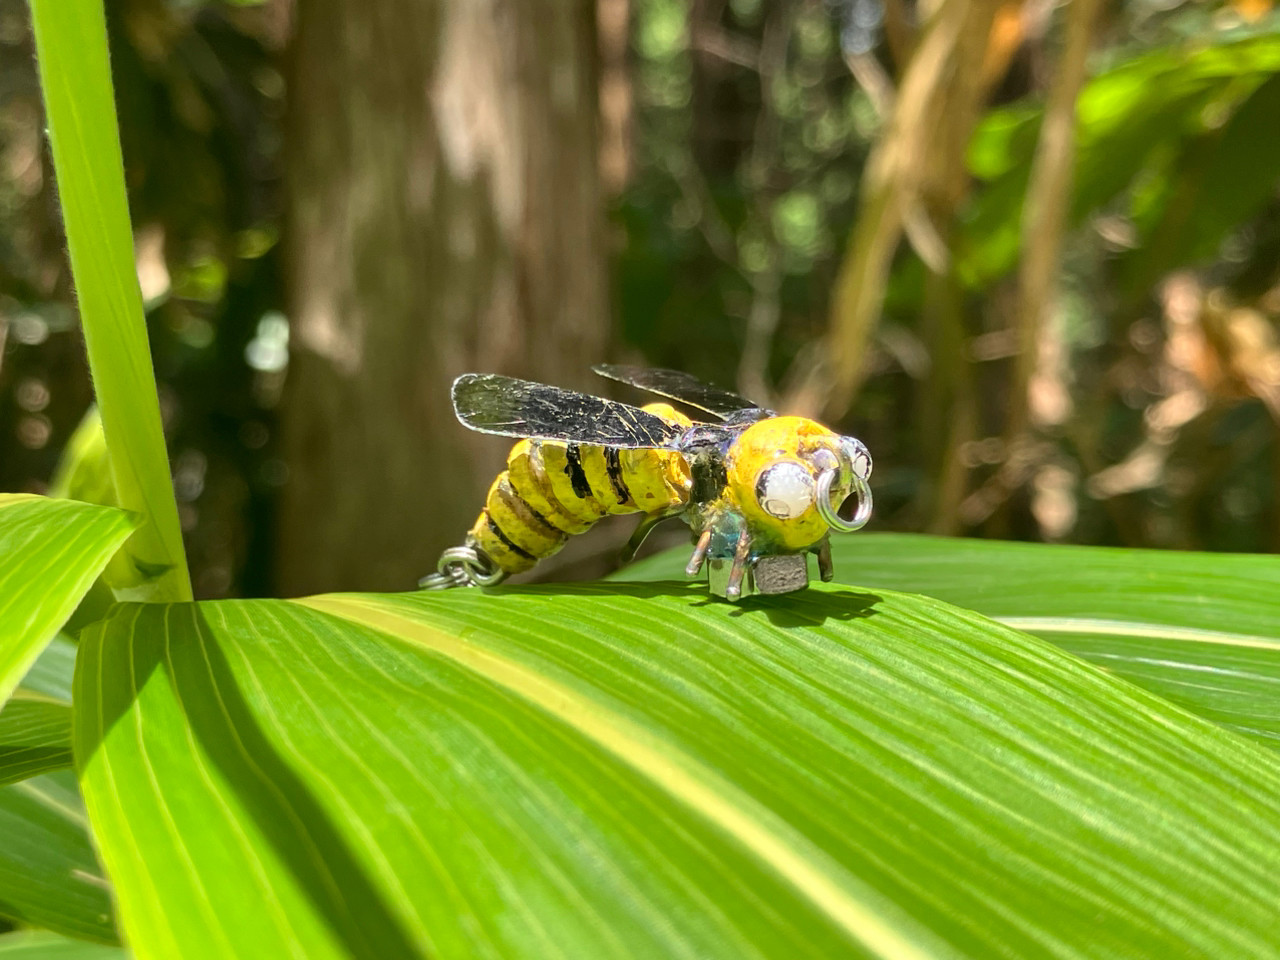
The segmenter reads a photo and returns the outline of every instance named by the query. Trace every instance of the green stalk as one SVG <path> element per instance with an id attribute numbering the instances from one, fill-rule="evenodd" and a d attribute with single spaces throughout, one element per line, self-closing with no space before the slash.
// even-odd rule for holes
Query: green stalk
<path id="1" fill-rule="evenodd" d="M 126 546 L 137 589 L 130 592 L 133 597 L 159 601 L 190 600 L 192 595 L 167 457 L 135 261 L 109 62 L 105 17 L 101 0 L 31 0 L 37 52 L 53 158 L 87 352 L 103 425 L 119 505 L 141 516 L 143 524 Z"/>

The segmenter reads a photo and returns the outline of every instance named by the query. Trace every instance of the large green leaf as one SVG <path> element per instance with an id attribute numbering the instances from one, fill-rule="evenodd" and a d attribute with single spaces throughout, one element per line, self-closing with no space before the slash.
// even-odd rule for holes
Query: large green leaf
<path id="1" fill-rule="evenodd" d="M 66 938 L 48 931 L 38 930 L 25 930 L 0 935 L 0 956 L 6 960 L 126 960 L 128 953 L 120 948 Z"/>
<path id="2" fill-rule="evenodd" d="M 88 838 L 88 824 L 73 775 L 66 771 L 42 775 L 0 788 L 0 906 L 0 915 L 78 938 L 108 943 L 117 941 L 108 886 Z"/>
<path id="3" fill-rule="evenodd" d="M 66 621 L 114 553 L 130 535 L 134 523 L 120 510 L 70 501 L 54 500 L 26 495 L 0 494 L 0 704 L 4 703 L 40 653 Z"/>
<path id="4" fill-rule="evenodd" d="M 1061 546 L 892 534 L 861 534 L 832 541 L 838 581 L 918 592 L 970 608 L 1039 635 L 1088 660 L 1197 713 L 1275 747 L 1280 747 L 1280 557 Z M 679 576 L 687 559 L 688 549 L 659 554 L 620 571 L 618 579 L 645 580 Z"/>
<path id="5" fill-rule="evenodd" d="M 122 607 L 82 634 L 76 681 L 76 755 L 96 835 L 115 884 L 125 933 L 138 956 L 731 957 L 1274 956 L 1275 904 L 1280 896 L 1280 758 L 1029 636 L 928 598 L 832 587 L 732 607 L 684 584 L 596 584 L 497 591 Z"/>
<path id="6" fill-rule="evenodd" d="M 87 353 L 108 450 L 113 484 L 121 506 L 142 518 L 142 526 L 127 548 L 137 598 L 190 600 L 191 590 L 172 486 L 136 268 L 108 57 L 107 36 L 102 0 L 30 0 L 37 55 L 56 180 Z"/>

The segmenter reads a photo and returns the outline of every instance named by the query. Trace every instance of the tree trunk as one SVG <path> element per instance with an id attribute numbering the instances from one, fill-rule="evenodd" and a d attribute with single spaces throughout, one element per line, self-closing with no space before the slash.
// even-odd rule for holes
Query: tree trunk
<path id="1" fill-rule="evenodd" d="M 281 419 L 288 478 L 282 495 L 276 586 L 285 596 L 331 589 L 404 589 L 433 568 L 441 548 L 461 542 L 510 443 L 467 433 L 452 416 L 448 385 L 465 371 L 497 372 L 583 387 L 588 364 L 603 357 L 609 314 L 597 154 L 597 95 L 594 2 L 532 3 L 518 0 L 310 0 L 298 5 L 288 132 L 288 259 L 286 279 L 291 297 L 292 353 Z"/>

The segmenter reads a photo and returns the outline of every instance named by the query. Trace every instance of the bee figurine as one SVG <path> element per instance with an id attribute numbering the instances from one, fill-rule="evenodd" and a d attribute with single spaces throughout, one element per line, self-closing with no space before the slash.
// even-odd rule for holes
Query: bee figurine
<path id="1" fill-rule="evenodd" d="M 463 545 L 443 552 L 437 572 L 419 582 L 426 589 L 495 584 L 557 552 L 571 535 L 582 533 L 607 514 L 644 514 L 623 555 L 628 561 L 655 524 L 678 516 L 690 526 L 695 547 L 685 572 L 694 577 L 707 564 L 711 592 L 732 602 L 750 593 L 777 594 L 802 589 L 809 584 L 806 554 L 815 552 L 823 581 L 833 578 L 828 532 L 853 532 L 865 525 L 872 511 L 871 458 L 863 443 L 801 417 L 781 416 L 678 371 L 601 364 L 595 373 L 705 412 L 717 422 L 696 422 L 663 401 L 637 407 L 551 386 L 496 375 L 466 374 L 454 381 L 451 398 L 460 423 L 479 432 L 521 438 L 508 455 L 507 467 L 491 486 L 485 506 Z M 849 516 L 841 507 L 851 501 Z"/>

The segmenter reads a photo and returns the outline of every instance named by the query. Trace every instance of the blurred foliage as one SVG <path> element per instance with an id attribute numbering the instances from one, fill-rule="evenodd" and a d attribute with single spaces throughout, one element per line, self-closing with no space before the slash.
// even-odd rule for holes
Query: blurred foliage
<path id="1" fill-rule="evenodd" d="M 969 191 L 949 232 L 950 271 L 958 286 L 964 355 L 931 357 L 929 269 L 905 242 L 895 261 L 864 385 L 845 426 L 867 440 L 876 457 L 877 527 L 1134 545 L 1268 551 L 1280 548 L 1275 392 L 1280 380 L 1274 326 L 1280 304 L 1280 77 L 1280 20 L 1267 3 L 1128 3 L 1111 8 L 1096 41 L 1078 111 L 1075 178 L 1057 299 L 1029 399 L 1037 429 L 1029 449 L 1018 450 L 1004 431 L 1015 336 L 1014 289 L 1022 239 L 1022 206 L 1040 131 L 1041 109 L 1061 42 L 1063 13 L 1043 4 L 1007 4 L 998 11 L 982 69 L 993 70 L 991 103 L 969 147 Z M 855 210 L 861 169 L 883 125 L 874 85 L 848 68 L 869 51 L 890 90 L 901 71 L 891 27 L 905 15 L 901 4 L 850 0 L 785 3 L 650 0 L 636 3 L 637 175 L 618 207 L 627 242 L 618 262 L 618 297 L 626 338 L 654 362 L 693 370 L 786 404 L 795 381 L 819 358 L 831 286 Z M 955 410 L 934 406 L 935 382 L 957 364 L 976 385 L 978 430 L 952 449 L 934 450 Z M 752 329 L 772 271 L 780 279 L 763 378 L 752 372 Z M 942 503 L 931 462 L 964 471 L 960 499 Z"/>
<path id="2" fill-rule="evenodd" d="M 729 385 L 740 381 L 753 394 L 775 380 L 825 327 L 827 298 L 854 209 L 859 171 L 878 125 L 877 114 L 842 62 L 837 24 L 823 4 L 745 2 L 693 4 L 679 0 L 648 0 L 635 4 L 633 24 L 636 86 L 635 177 L 617 204 L 616 219 L 625 233 L 625 245 L 617 260 L 615 293 L 624 338 L 657 365 L 679 367 Z"/>
<path id="3" fill-rule="evenodd" d="M 1105 8 L 1079 101 L 1075 177 L 1055 296 L 1026 400 L 1033 428 L 1029 439 L 1008 435 L 1024 198 L 1037 148 L 1044 101 L 1063 42 L 1063 10 L 1040 0 L 1000 5 L 981 66 L 989 102 L 970 144 L 954 222 L 933 224 L 944 247 L 946 303 L 960 334 L 955 355 L 937 355 L 938 281 L 910 238 L 897 251 L 859 395 L 842 428 L 863 437 L 876 456 L 877 527 L 1082 542 L 1228 550 L 1280 550 L 1280 338 L 1280 18 L 1268 0 L 1131 0 Z M 630 172 L 612 202 L 615 301 L 620 351 L 630 359 L 688 370 L 784 408 L 823 353 L 834 285 L 856 216 L 861 179 L 921 27 L 908 0 L 630 0 Z M 289 355 L 277 250 L 289 3 L 108 0 L 115 70 L 142 279 L 196 594 L 269 594 L 272 506 L 286 475 L 276 451 L 274 415 Z M 0 489 L 42 491 L 90 400 L 54 208 L 23 0 L 0 0 L 0 470 Z M 946 429 L 957 418 L 939 382 L 969 382 L 977 413 L 969 436 Z"/>
<path id="4" fill-rule="evenodd" d="M 265 356 L 257 335 L 282 315 L 276 247 L 281 211 L 279 173 L 284 84 L 277 62 L 285 37 L 280 6 L 145 0 L 113 0 L 107 3 L 114 72 L 138 261 L 187 548 L 201 595 L 266 591 L 271 503 L 280 480 L 280 461 L 274 454 L 274 406 L 283 374 L 278 350 Z M 47 150 L 41 141 L 41 114 L 25 0 L 0 0 L 0 156 L 0 311 L 8 340 L 0 362 L 0 489 L 42 491 L 91 398 L 70 293 Z"/>

